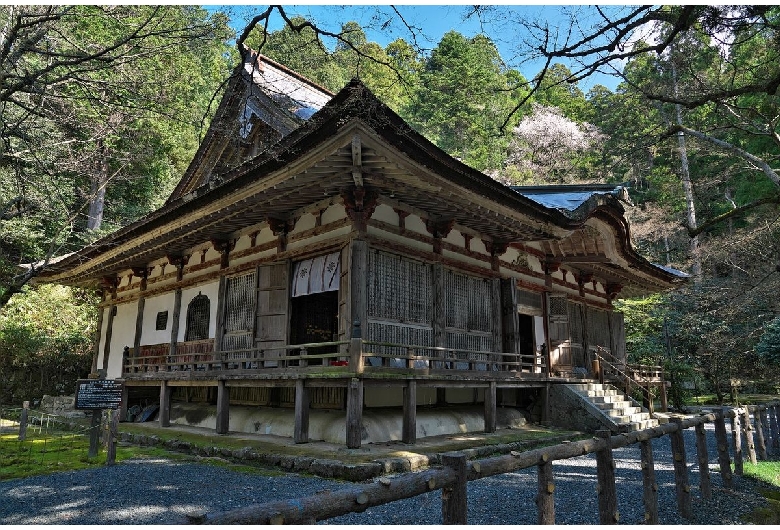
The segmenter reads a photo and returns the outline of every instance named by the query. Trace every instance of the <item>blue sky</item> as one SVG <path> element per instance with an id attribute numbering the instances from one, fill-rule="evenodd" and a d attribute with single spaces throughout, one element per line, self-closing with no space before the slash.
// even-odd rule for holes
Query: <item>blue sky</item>
<path id="1" fill-rule="evenodd" d="M 578 24 L 585 32 L 589 26 L 583 10 L 585 6 L 571 5 L 526 5 L 496 6 L 501 9 L 501 16 L 488 12 L 481 22 L 476 17 L 466 18 L 470 5 L 433 5 L 402 5 L 396 7 L 407 24 L 416 28 L 417 44 L 424 49 L 434 48 L 446 31 L 455 30 L 469 37 L 484 32 L 492 38 L 508 66 L 518 69 L 528 78 L 532 77 L 544 66 L 541 60 L 529 60 L 526 54 L 529 48 L 526 42 L 529 36 L 516 21 L 516 16 L 548 23 L 551 27 L 560 26 L 568 28 L 569 15 L 574 13 Z M 384 45 L 400 37 L 411 42 L 411 34 L 389 5 L 354 5 L 295 5 L 283 6 L 288 15 L 299 14 L 316 21 L 330 31 L 337 32 L 342 23 L 353 20 L 361 24 L 369 39 Z M 231 23 L 237 31 L 241 31 L 251 18 L 265 10 L 266 5 L 226 5 L 222 6 L 206 6 L 208 10 L 218 9 L 228 12 L 231 17 Z M 617 83 L 616 77 L 596 75 L 580 83 L 580 88 L 586 92 L 595 84 L 602 84 L 613 90 Z M 270 30 L 281 28 L 281 18 L 275 15 Z M 621 6 L 611 6 L 613 10 Z"/>

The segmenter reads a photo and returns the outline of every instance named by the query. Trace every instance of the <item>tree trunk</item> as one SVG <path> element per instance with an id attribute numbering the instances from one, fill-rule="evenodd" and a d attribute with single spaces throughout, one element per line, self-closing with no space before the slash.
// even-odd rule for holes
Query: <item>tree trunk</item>
<path id="1" fill-rule="evenodd" d="M 91 179 L 91 186 L 89 200 L 89 208 L 87 224 L 87 230 L 91 231 L 95 231 L 100 229 L 102 222 L 105 200 L 106 189 L 108 181 L 108 172 L 107 149 L 101 144 L 99 148 L 100 158 L 96 164 L 96 170 Z"/>
<path id="2" fill-rule="evenodd" d="M 690 177 L 689 162 L 688 162 L 686 141 L 684 132 L 678 130 L 677 134 L 681 167 L 681 180 L 686 202 L 686 225 L 689 229 L 693 229 L 697 228 L 696 213 L 692 183 Z M 699 241 L 698 236 L 690 238 L 689 249 L 692 261 L 692 268 L 691 270 L 695 284 L 700 281 L 701 271 L 701 259 L 699 251 Z M 673 57 L 670 61 L 672 71 L 673 89 L 675 97 L 678 97 L 678 86 L 676 70 Z M 680 104 L 675 104 L 675 118 L 678 126 L 682 128 L 682 110 Z"/>

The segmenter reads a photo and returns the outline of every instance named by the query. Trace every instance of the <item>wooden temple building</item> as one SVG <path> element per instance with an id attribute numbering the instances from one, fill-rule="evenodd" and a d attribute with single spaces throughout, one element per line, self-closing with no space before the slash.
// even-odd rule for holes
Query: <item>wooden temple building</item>
<path id="1" fill-rule="evenodd" d="M 172 415 L 178 404 L 211 408 L 217 433 L 245 428 L 232 424 L 235 407 L 275 411 L 288 417 L 295 442 L 329 438 L 310 429 L 312 415 L 325 414 L 339 421 L 340 440 L 353 448 L 372 440 L 364 426 L 366 415 L 386 411 L 398 427 L 385 437 L 410 443 L 429 433 L 419 430 L 418 411 L 442 411 L 461 405 L 479 408 L 484 431 L 495 430 L 499 408 L 518 408 L 545 396 L 551 385 L 590 377 L 594 348 L 625 360 L 623 317 L 611 308 L 617 296 L 634 296 L 671 289 L 684 279 L 678 272 L 651 264 L 633 250 L 621 200 L 626 190 L 614 185 L 509 188 L 451 157 L 415 131 L 356 80 L 335 95 L 265 57 L 246 50 L 194 160 L 164 206 L 132 224 L 51 264 L 38 280 L 101 289 L 102 298 L 93 375 L 125 381 L 125 408 L 151 397 L 159 402 L 159 424 L 199 423 L 192 411 Z M 255 422 L 255 429 L 273 434 L 280 432 Z"/>

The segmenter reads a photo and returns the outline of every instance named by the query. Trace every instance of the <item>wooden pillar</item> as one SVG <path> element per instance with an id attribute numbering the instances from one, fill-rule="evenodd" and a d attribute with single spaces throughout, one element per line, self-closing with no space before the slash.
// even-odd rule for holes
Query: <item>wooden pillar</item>
<path id="1" fill-rule="evenodd" d="M 140 348 L 142 336 L 143 322 L 143 317 L 145 305 L 145 298 L 142 294 L 139 298 L 137 302 L 137 309 L 136 322 L 133 346 L 134 348 L 135 356 L 139 355 Z"/>
<path id="2" fill-rule="evenodd" d="M 551 460 L 544 460 L 537 465 L 537 495 L 535 501 L 537 506 L 538 518 L 537 520 L 539 525 L 555 525 L 555 513 L 554 496 L 555 486 Z"/>
<path id="3" fill-rule="evenodd" d="M 761 460 L 766 461 L 768 458 L 765 439 L 763 423 L 763 414 L 760 406 L 756 406 L 753 410 L 754 419 L 755 421 L 756 443 L 756 447 L 757 455 Z"/>
<path id="4" fill-rule="evenodd" d="M 695 426 L 696 443 L 700 482 L 700 490 L 703 499 L 709 500 L 712 496 L 709 469 L 709 461 L 706 436 L 705 425 L 701 423 Z"/>
<path id="5" fill-rule="evenodd" d="M 104 378 L 108 369 L 108 363 L 111 347 L 111 343 L 114 317 L 117 310 L 115 305 L 112 303 L 108 308 L 108 318 L 103 352 L 102 375 Z M 134 356 L 138 355 L 138 351 L 135 351 Z"/>
<path id="6" fill-rule="evenodd" d="M 464 453 L 444 453 L 442 456 L 442 465 L 451 469 L 455 472 L 456 480 L 452 486 L 442 488 L 442 520 L 443 524 L 467 525 L 467 459 Z"/>
<path id="7" fill-rule="evenodd" d="M 309 389 L 306 385 L 304 379 L 297 379 L 295 389 L 295 412 L 294 441 L 297 444 L 309 442 L 309 425 L 310 403 L 310 393 Z"/>
<path id="8" fill-rule="evenodd" d="M 443 265 L 439 262 L 432 264 L 433 313 L 432 318 L 433 345 L 438 348 L 447 348 L 446 335 L 446 297 L 444 281 L 444 272 Z M 443 369 L 447 365 L 436 361 L 431 368 Z M 444 390 L 437 388 L 437 404 L 445 403 L 442 395 L 442 401 L 439 401 L 439 390 Z"/>
<path id="9" fill-rule="evenodd" d="M 363 398 L 363 380 L 356 378 L 352 378 L 347 385 L 347 400 L 346 423 L 346 444 L 348 448 L 360 448 L 362 440 L 362 420 Z"/>
<path id="10" fill-rule="evenodd" d="M 220 276 L 219 280 L 218 291 L 216 316 L 214 348 L 214 352 L 218 352 L 222 350 L 222 341 L 224 333 L 225 300 L 227 287 L 227 280 L 225 276 Z"/>
<path id="11" fill-rule="evenodd" d="M 491 433 L 496 431 L 497 404 L 496 399 L 496 381 L 491 381 L 485 390 L 484 405 L 484 432 Z"/>
<path id="12" fill-rule="evenodd" d="M 757 458 L 753 433 L 753 426 L 750 417 L 749 407 L 745 406 L 742 411 L 741 416 L 741 422 L 746 443 L 748 457 L 753 465 L 757 463 Z"/>
<path id="13" fill-rule="evenodd" d="M 606 446 L 605 448 L 596 452 L 597 474 L 597 484 L 599 515 L 599 520 L 601 525 L 607 525 L 618 524 L 620 516 L 618 510 L 615 477 L 615 465 L 612 451 L 611 432 L 608 430 L 600 430 L 595 433 L 597 437 L 604 439 Z"/>
<path id="14" fill-rule="evenodd" d="M 402 436 L 402 442 L 409 444 L 416 444 L 416 414 L 417 390 L 416 381 L 407 381 L 407 383 L 403 389 L 403 413 Z"/>
<path id="15" fill-rule="evenodd" d="M 740 422 L 740 409 L 733 409 L 733 415 L 730 420 L 734 458 L 734 474 L 740 476 L 743 474 L 743 459 L 742 442 Z"/>
<path id="16" fill-rule="evenodd" d="M 772 440 L 771 445 L 773 452 L 775 456 L 780 456 L 780 431 L 778 421 L 777 409 L 777 405 L 773 405 L 769 408 L 770 422 L 770 427 L 772 435 Z"/>
<path id="17" fill-rule="evenodd" d="M 171 325 L 171 331 L 169 347 L 169 356 L 174 357 L 177 352 L 177 345 L 179 332 L 182 294 L 182 288 L 177 288 L 174 297 L 174 302 Z M 174 362 L 172 359 L 168 362 Z"/>
<path id="18" fill-rule="evenodd" d="M 492 321 L 493 349 L 494 355 L 491 356 L 491 361 L 488 365 L 487 369 L 505 371 L 506 367 L 502 364 L 492 364 L 504 360 L 500 354 L 503 350 L 503 326 L 501 292 L 501 280 L 493 277 L 491 285 L 491 311 L 493 316 Z M 499 258 L 494 256 L 496 263 Z"/>
<path id="19" fill-rule="evenodd" d="M 350 267 L 350 313 L 353 323 L 357 321 L 366 334 L 367 330 L 367 299 L 368 291 L 367 287 L 368 269 L 368 244 L 365 240 L 357 239 L 353 239 L 350 243 L 351 248 L 350 251 L 351 260 Z"/>
<path id="20" fill-rule="evenodd" d="M 677 425 L 677 429 L 670 434 L 670 438 L 675 477 L 677 506 L 680 516 L 686 519 L 692 519 L 691 496 L 686 459 L 684 436 L 684 430 L 682 424 L 682 420 L 678 418 L 673 418 L 674 423 Z"/>
<path id="21" fill-rule="evenodd" d="M 94 344 L 92 364 L 90 374 L 90 378 L 97 378 L 97 364 L 100 351 L 100 345 L 105 309 L 104 307 L 98 307 L 98 314 L 96 335 L 96 339 Z M 100 299 L 103 300 L 103 292 L 100 290 Z"/>
<path id="22" fill-rule="evenodd" d="M 502 352 L 519 354 L 519 343 L 520 339 L 519 330 L 519 318 L 517 304 L 517 287 L 515 278 L 501 279 L 501 303 L 502 325 L 503 332 L 502 341 Z M 515 358 L 508 358 L 504 361 L 516 362 L 516 365 L 502 366 L 502 370 L 514 370 L 521 371 L 521 363 L 519 359 Z"/>
<path id="23" fill-rule="evenodd" d="M 716 418 L 714 423 L 715 427 L 715 435 L 718 452 L 718 456 L 720 468 L 720 472 L 724 487 L 729 488 L 733 488 L 733 481 L 726 429 L 724 415 L 726 409 L 722 408 L 716 414 Z"/>
<path id="24" fill-rule="evenodd" d="M 217 434 L 227 434 L 229 431 L 229 390 L 224 380 L 219 380 L 217 388 L 217 405 L 216 428 Z"/>
<path id="25" fill-rule="evenodd" d="M 643 484 L 644 523 L 654 525 L 659 523 L 658 514 L 658 486 L 655 478 L 653 453 L 651 440 L 646 438 L 640 440 L 640 453 Z"/>
<path id="26" fill-rule="evenodd" d="M 162 380 L 160 388 L 160 394 L 159 415 L 158 415 L 160 427 L 170 427 L 170 416 L 171 394 L 172 389 L 169 385 L 167 380 Z"/>

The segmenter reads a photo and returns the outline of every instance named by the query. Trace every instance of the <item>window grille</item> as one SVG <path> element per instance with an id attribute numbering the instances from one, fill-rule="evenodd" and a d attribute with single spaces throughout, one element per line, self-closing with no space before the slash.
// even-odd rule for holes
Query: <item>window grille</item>
<path id="1" fill-rule="evenodd" d="M 369 253 L 368 317 L 427 325 L 432 323 L 432 278 L 431 269 L 429 265 L 395 255 L 377 251 Z"/>
<path id="2" fill-rule="evenodd" d="M 156 318 L 155 330 L 159 331 L 163 331 L 167 328 L 168 316 L 168 311 L 162 311 L 157 313 Z"/>
<path id="3" fill-rule="evenodd" d="M 190 341 L 208 339 L 209 335 L 210 301 L 209 297 L 200 293 L 188 304 L 185 336 L 184 341 Z"/>
<path id="4" fill-rule="evenodd" d="M 493 327 L 492 294 L 491 280 L 459 274 L 449 269 L 446 273 L 445 295 L 446 299 L 446 327 L 468 331 L 491 332 Z"/>
<path id="5" fill-rule="evenodd" d="M 254 317 L 254 308 L 256 297 L 256 272 L 250 274 L 228 278 L 225 297 L 224 335 L 222 339 L 222 350 L 227 351 L 247 349 L 252 348 L 252 328 Z"/>

